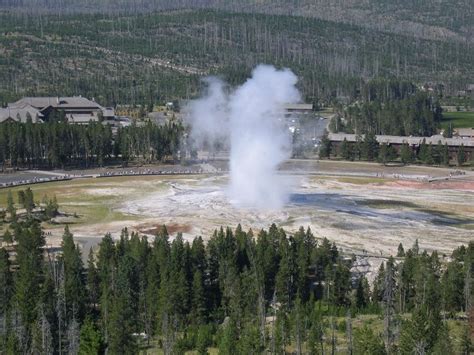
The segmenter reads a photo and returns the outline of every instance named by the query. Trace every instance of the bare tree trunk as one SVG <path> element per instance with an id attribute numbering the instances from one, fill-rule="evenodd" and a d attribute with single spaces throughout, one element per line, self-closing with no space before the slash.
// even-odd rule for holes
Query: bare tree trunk
<path id="1" fill-rule="evenodd" d="M 388 261 L 387 263 L 384 286 L 384 331 L 385 345 L 387 354 L 391 354 L 391 349 L 393 342 L 393 315 L 394 301 L 393 296 L 394 283 L 393 266 Z"/>
<path id="2" fill-rule="evenodd" d="M 347 314 L 346 322 L 347 326 L 347 332 L 348 350 L 348 354 L 351 355 L 353 354 L 353 344 L 352 325 L 352 321 L 350 309 Z"/>
<path id="3" fill-rule="evenodd" d="M 65 313 L 64 311 L 65 307 L 65 301 L 64 278 L 64 265 L 61 266 L 60 272 L 58 276 L 57 297 L 56 309 L 56 313 L 58 324 L 58 353 L 61 355 L 63 352 L 62 340 L 63 336 L 64 322 L 63 324 Z"/>
<path id="4" fill-rule="evenodd" d="M 334 317 L 335 316 L 331 315 L 331 354 L 334 355 L 336 354 L 336 343 L 335 330 L 335 326 Z"/>

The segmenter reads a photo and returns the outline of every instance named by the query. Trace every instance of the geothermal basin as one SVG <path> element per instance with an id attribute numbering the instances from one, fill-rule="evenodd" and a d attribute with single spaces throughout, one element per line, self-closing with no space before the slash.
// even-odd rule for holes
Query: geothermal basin
<path id="1" fill-rule="evenodd" d="M 417 167 L 386 167 L 376 164 L 304 161 L 290 162 L 278 172 L 289 184 L 287 200 L 281 210 L 237 208 L 229 198 L 227 192 L 229 177 L 225 174 L 149 176 L 130 176 L 82 179 L 31 185 L 36 199 L 55 194 L 64 216 L 57 218 L 54 224 L 44 223 L 48 244 L 59 245 L 64 226 L 68 224 L 77 241 L 81 243 L 86 255 L 90 247 L 94 247 L 106 233 L 110 232 L 114 238 L 118 238 L 123 227 L 147 235 L 151 239 L 161 225 L 166 224 L 172 239 L 180 231 L 188 241 L 199 235 L 207 240 L 215 229 L 228 226 L 235 227 L 240 223 L 244 229 L 252 228 L 255 234 L 262 228 L 268 228 L 273 222 L 291 234 L 301 226 L 311 229 L 316 238 L 327 238 L 347 252 L 363 253 L 367 251 L 369 255 L 395 255 L 400 241 L 407 249 L 418 239 L 421 249 L 449 254 L 455 248 L 474 239 L 474 172 L 467 171 L 464 175 L 454 177 L 453 170 Z M 0 191 L 0 198 L 5 204 L 7 189 Z M 11 188 L 14 195 L 22 188 Z"/>
<path id="2" fill-rule="evenodd" d="M 316 237 L 332 239 L 345 250 L 359 252 L 369 251 L 373 254 L 395 254 L 400 241 L 408 248 L 418 239 L 422 248 L 448 252 L 461 243 L 469 241 L 473 234 L 474 220 L 472 203 L 474 196 L 474 191 L 443 188 L 435 189 L 427 184 L 416 182 L 411 186 L 392 180 L 379 181 L 360 178 L 337 178 L 305 176 L 289 177 L 294 183 L 285 206 L 277 210 L 263 210 L 237 207 L 229 200 L 226 192 L 227 180 L 226 176 L 164 181 L 164 188 L 143 198 L 125 202 L 118 207 L 123 214 L 153 218 L 155 223 L 174 225 L 188 239 L 200 234 L 205 238 L 211 235 L 213 231 L 221 226 L 235 227 L 239 222 L 244 229 L 252 228 L 255 232 L 274 223 L 292 233 L 301 226 L 311 228 Z"/>

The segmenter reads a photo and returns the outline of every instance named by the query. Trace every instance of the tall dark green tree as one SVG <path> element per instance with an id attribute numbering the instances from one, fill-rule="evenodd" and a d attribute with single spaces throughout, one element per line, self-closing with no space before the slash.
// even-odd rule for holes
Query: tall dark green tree
<path id="1" fill-rule="evenodd" d="M 329 133 L 325 132 L 321 139 L 321 141 L 319 149 L 319 154 L 320 158 L 330 158 L 332 148 L 332 144 L 328 136 L 328 134 Z"/>
<path id="2" fill-rule="evenodd" d="M 379 144 L 376 137 L 375 133 L 371 132 L 368 132 L 364 137 L 364 138 L 362 146 L 362 152 L 363 158 L 369 161 L 373 161 L 377 157 L 379 149 Z"/>
<path id="3" fill-rule="evenodd" d="M 10 268 L 9 254 L 4 248 L 0 248 L 0 330 L 0 344 L 2 348 L 6 348 L 8 330 L 9 317 L 9 313 L 11 309 L 12 304 L 11 304 L 13 292 L 14 291 L 13 278 Z"/>
<path id="4" fill-rule="evenodd" d="M 67 315 L 68 320 L 77 317 L 81 320 L 84 315 L 85 299 L 85 287 L 84 272 L 82 262 L 80 248 L 75 244 L 72 233 L 70 231 L 68 226 L 66 226 L 64 232 L 61 246 L 63 252 L 61 261 L 64 263 L 65 291 Z"/>
<path id="5" fill-rule="evenodd" d="M 457 154 L 457 164 L 458 166 L 462 166 L 466 161 L 466 156 L 463 143 L 458 149 Z"/>
<path id="6" fill-rule="evenodd" d="M 38 314 L 37 310 L 37 306 L 40 295 L 43 278 L 43 252 L 42 248 L 45 243 L 44 236 L 38 223 L 33 221 L 25 223 L 20 223 L 15 226 L 14 232 L 15 240 L 18 244 L 16 249 L 17 253 L 16 258 L 16 262 L 18 265 L 18 270 L 15 274 L 15 295 L 14 293 L 15 305 L 21 318 L 21 322 L 25 330 L 27 337 L 31 337 L 31 331 Z"/>

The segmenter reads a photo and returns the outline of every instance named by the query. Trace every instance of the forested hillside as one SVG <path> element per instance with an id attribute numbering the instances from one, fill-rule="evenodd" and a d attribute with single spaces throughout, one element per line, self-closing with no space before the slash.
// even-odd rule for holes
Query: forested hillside
<path id="1" fill-rule="evenodd" d="M 241 12 L 305 16 L 345 23 L 355 24 L 370 28 L 397 33 L 403 33 L 418 37 L 441 40 L 474 41 L 472 34 L 474 23 L 474 8 L 471 0 L 442 0 L 434 2 L 429 0 L 418 0 L 414 1 L 406 0 L 393 1 L 389 0 L 320 0 L 316 1 L 306 0 L 178 0 L 160 0 L 144 1 L 116 0 L 6 0 L 2 2 L 4 8 L 12 8 L 34 13 L 43 12 L 66 13 L 84 12 L 107 13 L 133 12 L 142 13 L 151 11 L 190 8 L 224 9 L 230 11 Z"/>
<path id="2" fill-rule="evenodd" d="M 261 15 L 202 10 L 195 11 L 182 10 L 142 15 L 112 16 L 108 15 L 30 16 L 16 12 L 0 15 L 0 48 L 0 102 L 7 102 L 24 95 L 65 95 L 80 94 L 95 98 L 103 104 L 128 103 L 143 103 L 196 96 L 200 74 L 221 74 L 232 83 L 242 82 L 255 65 L 262 62 L 292 68 L 300 78 L 300 86 L 307 101 L 326 101 L 343 97 L 356 98 L 365 82 L 374 78 L 407 79 L 416 83 L 443 82 L 447 92 L 454 91 L 474 80 L 474 48 L 466 42 L 431 40 L 379 31 L 356 25 L 339 23 L 305 17 Z"/>

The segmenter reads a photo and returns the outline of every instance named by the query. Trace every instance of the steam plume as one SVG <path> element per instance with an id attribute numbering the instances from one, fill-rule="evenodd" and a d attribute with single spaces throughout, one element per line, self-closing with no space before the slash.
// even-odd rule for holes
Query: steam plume
<path id="1" fill-rule="evenodd" d="M 276 209 L 282 207 L 286 200 L 288 193 L 283 182 L 277 172 L 278 165 L 291 155 L 291 138 L 284 122 L 284 104 L 298 102 L 301 96 L 296 88 L 297 78 L 289 69 L 277 70 L 273 66 L 261 65 L 253 70 L 251 78 L 233 92 L 227 95 L 224 82 L 214 79 L 207 79 L 208 91 L 204 97 L 191 103 L 190 110 L 192 121 L 192 133 L 198 141 L 204 137 L 208 139 L 230 139 L 230 176 L 229 197 L 237 206 L 264 209 Z"/>

